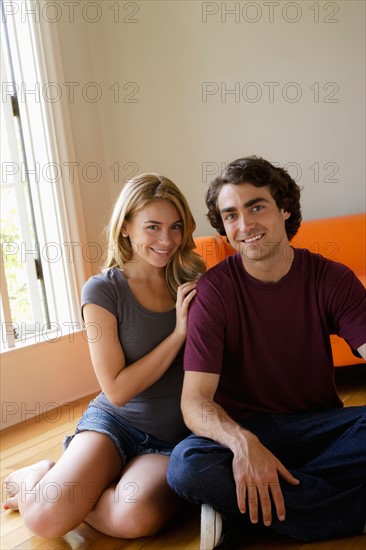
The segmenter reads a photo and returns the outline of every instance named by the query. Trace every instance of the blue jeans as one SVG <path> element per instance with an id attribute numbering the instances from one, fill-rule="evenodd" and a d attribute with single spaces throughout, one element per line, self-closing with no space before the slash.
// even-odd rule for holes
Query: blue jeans
<path id="1" fill-rule="evenodd" d="M 362 534 L 366 519 L 366 407 L 348 407 L 322 412 L 285 415 L 279 414 L 256 415 L 238 423 L 257 435 L 262 444 L 268 448 L 301 483 L 295 487 L 280 479 L 286 510 L 286 519 L 281 523 L 273 512 L 271 528 L 279 532 L 307 542 L 318 540 Z M 236 489 L 232 471 L 232 452 L 227 448 L 207 438 L 191 435 L 176 446 L 171 456 L 168 471 L 168 482 L 171 488 L 184 499 L 196 504 L 208 503 L 239 527 L 251 525 L 247 514 L 241 514 L 237 506 Z"/>

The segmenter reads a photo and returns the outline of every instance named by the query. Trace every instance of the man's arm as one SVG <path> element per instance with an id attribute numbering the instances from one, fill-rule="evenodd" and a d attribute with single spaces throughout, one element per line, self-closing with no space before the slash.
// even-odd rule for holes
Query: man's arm
<path id="1" fill-rule="evenodd" d="M 279 476 L 289 483 L 295 485 L 299 483 L 274 455 L 260 443 L 259 439 L 252 433 L 238 425 L 226 413 L 213 399 L 219 382 L 219 375 L 208 373 L 186 371 L 184 380 L 182 396 L 182 409 L 185 423 L 195 434 L 209 438 L 231 449 L 233 453 L 233 474 L 236 484 L 238 507 L 243 514 L 249 511 L 249 516 L 252 523 L 258 523 L 258 503 L 261 507 L 264 525 L 270 525 L 272 520 L 271 497 L 276 509 L 277 516 L 281 521 L 285 519 L 285 505 L 279 482 Z"/>

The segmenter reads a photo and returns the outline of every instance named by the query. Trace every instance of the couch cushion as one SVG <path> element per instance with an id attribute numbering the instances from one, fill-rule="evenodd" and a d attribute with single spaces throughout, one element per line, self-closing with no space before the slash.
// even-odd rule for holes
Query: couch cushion
<path id="1" fill-rule="evenodd" d="M 293 239 L 291 244 L 298 247 L 307 248 L 313 252 L 318 253 L 329 259 L 343 263 L 349 267 L 359 276 L 365 275 L 366 271 L 366 216 L 363 214 L 352 215 L 312 220 L 303 221 L 298 232 Z"/>

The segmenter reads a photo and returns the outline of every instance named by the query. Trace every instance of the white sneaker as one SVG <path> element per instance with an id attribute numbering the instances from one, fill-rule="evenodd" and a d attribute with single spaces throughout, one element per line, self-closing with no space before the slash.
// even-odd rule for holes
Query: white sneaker
<path id="1" fill-rule="evenodd" d="M 223 522 L 221 514 L 213 509 L 210 505 L 206 504 L 201 504 L 201 517 L 200 540 L 200 550 L 212 550 L 218 546 L 222 540 L 222 532 Z"/>

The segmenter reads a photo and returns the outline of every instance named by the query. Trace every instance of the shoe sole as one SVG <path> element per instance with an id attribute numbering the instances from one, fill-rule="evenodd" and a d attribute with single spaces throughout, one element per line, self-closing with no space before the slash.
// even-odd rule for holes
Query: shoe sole
<path id="1" fill-rule="evenodd" d="M 200 538 L 200 550 L 213 550 L 221 535 L 221 532 L 216 535 L 216 512 L 210 505 L 206 504 L 201 504 L 201 515 Z"/>

